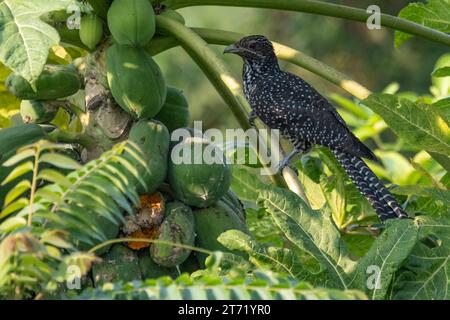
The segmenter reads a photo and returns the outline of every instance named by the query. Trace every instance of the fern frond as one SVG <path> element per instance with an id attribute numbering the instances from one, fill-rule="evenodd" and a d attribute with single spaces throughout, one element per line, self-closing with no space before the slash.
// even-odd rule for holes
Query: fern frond
<path id="1" fill-rule="evenodd" d="M 256 271 L 246 279 L 232 279 L 225 277 L 218 277 L 206 276 L 195 280 L 184 274 L 175 280 L 165 277 L 123 284 L 119 283 L 109 283 L 98 289 L 89 289 L 79 296 L 80 299 L 118 299 L 163 300 L 225 300 L 229 299 L 256 300 L 272 300 L 276 299 L 287 300 L 346 300 L 367 299 L 363 292 L 352 290 L 341 291 L 333 289 L 321 288 L 315 288 L 304 282 L 299 282 L 272 272 L 262 271 Z"/>

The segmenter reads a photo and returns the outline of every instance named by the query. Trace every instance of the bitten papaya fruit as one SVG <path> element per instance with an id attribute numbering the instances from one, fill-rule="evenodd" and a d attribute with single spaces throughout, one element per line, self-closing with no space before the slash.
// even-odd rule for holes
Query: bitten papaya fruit
<path id="1" fill-rule="evenodd" d="M 80 23 L 80 39 L 84 45 L 86 45 L 90 50 L 94 50 L 102 38 L 103 34 L 103 26 L 101 20 L 94 14 L 89 14 L 82 17 Z"/>
<path id="2" fill-rule="evenodd" d="M 6 81 L 5 84 L 8 90 L 17 97 L 23 100 L 52 100 L 66 97 L 74 94 L 81 88 L 81 80 L 76 68 L 70 65 L 65 66 L 61 65 L 46 65 L 42 73 L 40 74 L 35 83 L 36 91 L 34 91 L 30 84 L 26 79 L 19 75 L 14 73 L 9 76 Z"/>
<path id="3" fill-rule="evenodd" d="M 102 261 L 98 263 L 94 263 L 92 269 L 92 273 L 95 287 L 99 287 L 108 282 L 119 282 L 117 281 L 126 282 L 136 280 L 141 280 L 141 274 L 139 266 L 139 260 L 137 255 L 133 250 L 129 249 L 124 246 L 119 244 L 115 244 L 108 253 L 102 256 Z"/>
<path id="4" fill-rule="evenodd" d="M 150 1 L 146 0 L 114 0 L 108 11 L 107 18 L 109 30 L 118 44 L 125 46 L 144 46 L 151 40 L 155 32 L 155 15 Z"/>
<path id="5" fill-rule="evenodd" d="M 191 208 L 179 202 L 172 202 L 167 204 L 166 209 L 166 217 L 159 229 L 159 233 L 156 239 L 173 243 L 185 244 L 190 246 L 194 245 L 195 235 L 195 223 L 193 214 Z M 189 257 L 191 250 L 167 244 L 155 243 L 150 246 L 150 254 L 154 262 L 163 267 L 174 267 L 181 264 Z"/>
<path id="6" fill-rule="evenodd" d="M 120 106 L 125 111 L 136 118 L 152 118 L 161 110 L 166 98 L 166 87 L 163 75 L 159 67 L 153 60 L 151 56 L 142 49 L 130 47 L 122 46 L 116 44 L 107 49 L 107 77 L 110 90 L 115 100 Z"/>
<path id="7" fill-rule="evenodd" d="M 160 121 L 165 124 L 169 131 L 172 132 L 179 128 L 185 127 L 189 125 L 190 119 L 190 115 L 188 107 L 188 102 L 182 91 L 176 88 L 168 86 L 167 89 L 167 93 L 165 102 L 160 111 L 155 117 L 155 119 Z"/>
<path id="8" fill-rule="evenodd" d="M 146 188 L 140 183 L 136 181 L 133 182 L 138 184 L 137 190 L 139 194 L 151 194 L 160 186 L 167 176 L 167 172 L 168 162 L 170 137 L 167 128 L 160 121 L 142 119 L 135 123 L 132 127 L 129 133 L 129 140 L 133 141 L 142 151 L 145 158 L 143 159 L 147 164 L 146 168 L 142 166 L 139 162 L 130 158 L 132 163 L 138 170 L 141 178 L 145 184 Z"/>
<path id="9" fill-rule="evenodd" d="M 221 150 L 209 140 L 197 137 L 187 137 L 181 142 L 177 144 L 173 147 L 169 163 L 168 179 L 172 190 L 177 199 L 191 206 L 204 208 L 214 204 L 226 193 L 230 186 L 231 180 L 231 171 Z"/>

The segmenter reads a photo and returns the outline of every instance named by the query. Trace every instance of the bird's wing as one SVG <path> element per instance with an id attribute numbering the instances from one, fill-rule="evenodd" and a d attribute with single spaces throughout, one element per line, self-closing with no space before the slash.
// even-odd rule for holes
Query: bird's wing
<path id="1" fill-rule="evenodd" d="M 339 114 L 331 103 L 321 95 L 310 85 L 307 82 L 293 74 L 289 74 L 290 82 L 292 90 L 282 93 L 286 101 L 294 100 L 288 104 L 293 105 L 298 104 L 296 107 L 305 116 L 311 119 L 313 122 L 320 123 L 323 130 L 330 131 L 329 134 L 332 135 L 338 133 L 343 136 L 346 136 L 348 140 L 345 144 L 349 152 L 359 156 L 365 157 L 371 159 L 376 159 L 375 155 L 353 134 L 342 117 Z"/>

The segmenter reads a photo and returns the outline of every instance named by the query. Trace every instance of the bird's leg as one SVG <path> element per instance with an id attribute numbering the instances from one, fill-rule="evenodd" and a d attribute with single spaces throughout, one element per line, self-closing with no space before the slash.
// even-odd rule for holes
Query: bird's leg
<path id="1" fill-rule="evenodd" d="M 249 125 L 250 123 L 251 127 L 255 127 L 255 125 L 254 121 L 257 117 L 256 113 L 252 110 L 249 114 L 248 117 Z"/>
<path id="2" fill-rule="evenodd" d="M 277 173 L 281 172 L 284 168 L 288 166 L 297 173 L 298 173 L 296 169 L 291 166 L 290 163 L 293 157 L 297 155 L 299 155 L 307 153 L 312 149 L 312 147 L 311 143 L 310 143 L 305 140 L 298 138 L 291 140 L 292 141 L 294 145 L 294 149 L 279 163 Z"/>

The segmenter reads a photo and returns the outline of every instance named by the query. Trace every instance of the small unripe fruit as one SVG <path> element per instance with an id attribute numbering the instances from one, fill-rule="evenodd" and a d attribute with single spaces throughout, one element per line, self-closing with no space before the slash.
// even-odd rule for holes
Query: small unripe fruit
<path id="1" fill-rule="evenodd" d="M 50 121 L 56 116 L 57 109 L 53 107 L 45 105 L 45 103 L 40 101 L 26 100 L 22 100 L 20 107 L 20 112 L 22 119 L 24 123 L 38 123 L 36 124 L 45 123 Z"/>
<path id="2" fill-rule="evenodd" d="M 80 38 L 83 44 L 87 46 L 90 50 L 94 50 L 102 38 L 103 36 L 103 28 L 101 20 L 97 16 L 92 14 L 88 14 L 81 18 L 80 29 Z"/>
<path id="3" fill-rule="evenodd" d="M 107 17 L 108 25 L 110 31 L 115 41 L 120 45 L 141 47 L 146 45 L 152 38 L 155 32 L 155 16 L 153 8 L 151 4 L 148 0 L 114 0 L 109 9 Z"/>

